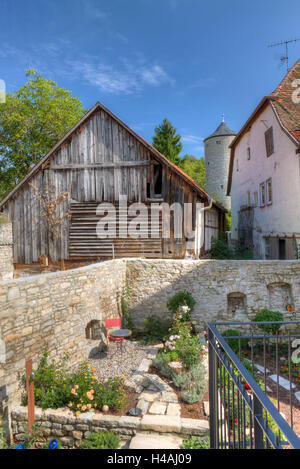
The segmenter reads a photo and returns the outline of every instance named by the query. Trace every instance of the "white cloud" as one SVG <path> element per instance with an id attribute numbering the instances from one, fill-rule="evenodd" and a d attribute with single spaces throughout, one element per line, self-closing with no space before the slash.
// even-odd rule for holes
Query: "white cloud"
<path id="1" fill-rule="evenodd" d="M 182 135 L 182 137 L 181 139 L 183 143 L 188 144 L 193 144 L 199 145 L 203 142 L 203 138 L 198 136 L 192 135 Z"/>
<path id="2" fill-rule="evenodd" d="M 89 61 L 76 61 L 72 60 L 70 64 L 72 71 L 79 78 L 100 89 L 102 93 L 119 94 L 133 94 L 141 91 L 147 86 L 159 86 L 168 83 L 173 83 L 173 81 L 162 67 L 158 65 L 137 65 L 127 60 L 123 60 L 123 63 L 111 65 L 106 63 L 97 63 Z"/>

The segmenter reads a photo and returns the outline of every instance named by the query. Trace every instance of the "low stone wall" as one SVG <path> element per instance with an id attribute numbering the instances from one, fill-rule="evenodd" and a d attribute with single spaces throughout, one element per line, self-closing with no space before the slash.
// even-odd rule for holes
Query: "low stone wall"
<path id="1" fill-rule="evenodd" d="M 154 314 L 161 318 L 167 315 L 167 302 L 177 291 L 184 290 L 190 291 L 196 301 L 193 318 L 198 324 L 199 329 L 205 326 L 205 321 L 251 321 L 259 310 L 263 308 L 269 308 L 283 313 L 285 320 L 300 320 L 300 261 L 229 261 L 205 260 L 201 261 L 173 260 L 155 260 L 127 259 L 126 264 L 126 280 L 131 292 L 130 301 L 130 308 L 135 323 L 141 325 L 148 316 Z M 294 304 L 296 310 L 291 313 L 286 311 L 286 304 Z"/>
<path id="2" fill-rule="evenodd" d="M 121 315 L 121 298 L 123 285 L 125 281 L 125 262 L 120 260 L 102 263 L 67 271 L 58 272 L 42 275 L 22 278 L 0 283 L 0 336 L 2 347 L 0 370 L 0 406 L 5 397 L 9 397 L 10 404 L 19 403 L 20 393 L 19 387 L 20 377 L 24 374 L 25 360 L 32 359 L 35 367 L 39 362 L 45 349 L 49 349 L 49 358 L 58 361 L 62 360 L 66 353 L 69 357 L 69 366 L 73 367 L 86 360 L 92 348 L 99 346 L 99 340 L 87 340 L 86 329 L 90 321 L 103 321 L 107 318 L 117 317 Z"/>
<path id="3" fill-rule="evenodd" d="M 8 221 L 6 217 L 0 215 L 0 281 L 13 278 L 14 269 L 13 262 L 13 245 L 12 228 L 12 224 Z"/>
<path id="4" fill-rule="evenodd" d="M 128 440 L 138 433 L 142 433 L 177 434 L 187 439 L 191 436 L 207 436 L 209 430 L 208 425 L 208 421 L 176 417 L 172 416 L 157 416 L 146 415 L 143 417 L 119 416 L 105 415 L 100 413 L 90 412 L 82 414 L 77 417 L 68 409 L 49 410 L 44 410 L 35 407 L 35 423 L 37 430 L 41 433 L 40 446 L 41 446 L 53 438 L 58 439 L 64 448 L 74 448 L 78 447 L 83 439 L 93 432 L 101 432 L 110 431 L 119 435 L 122 440 Z M 15 443 L 19 443 L 23 438 L 27 427 L 28 417 L 26 407 L 15 407 L 11 413 L 11 420 L 13 439 Z"/>

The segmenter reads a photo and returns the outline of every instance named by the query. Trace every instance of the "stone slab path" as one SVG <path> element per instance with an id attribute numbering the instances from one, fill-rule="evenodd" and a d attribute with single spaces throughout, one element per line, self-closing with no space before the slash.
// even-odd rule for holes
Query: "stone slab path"
<path id="1" fill-rule="evenodd" d="M 154 434 L 136 434 L 132 439 L 129 446 L 129 449 L 180 449 L 182 444 L 183 439 L 179 437 L 175 436 L 160 435 Z"/>
<path id="2" fill-rule="evenodd" d="M 148 353 L 146 357 L 142 360 L 138 368 L 129 378 L 125 380 L 125 385 L 139 394 L 137 406 L 142 410 L 142 417 L 140 423 L 140 433 L 133 437 L 130 443 L 130 448 L 141 449 L 155 448 L 172 449 L 180 448 L 185 434 L 187 439 L 192 435 L 204 436 L 209 432 L 209 425 L 207 420 L 181 418 L 181 410 L 177 395 L 170 386 L 157 375 L 149 373 L 149 369 L 158 352 L 160 347 L 154 346 Z"/>

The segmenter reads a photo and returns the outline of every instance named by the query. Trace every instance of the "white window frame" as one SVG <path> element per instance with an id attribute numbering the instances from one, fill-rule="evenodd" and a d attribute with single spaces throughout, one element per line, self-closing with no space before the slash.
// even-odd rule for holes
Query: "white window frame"
<path id="1" fill-rule="evenodd" d="M 247 191 L 247 206 L 250 206 L 251 204 L 251 192 L 249 191 Z"/>
<path id="2" fill-rule="evenodd" d="M 273 189 L 272 178 L 268 178 L 270 179 L 266 180 L 266 187 L 265 191 L 266 199 L 266 205 L 271 205 L 273 202 Z M 271 185 L 271 200 L 269 200 L 269 195 L 270 197 L 269 190 L 269 182 Z"/>
<path id="3" fill-rule="evenodd" d="M 263 207 L 266 205 L 266 183 L 264 182 L 260 184 L 259 189 L 259 198 L 260 206 Z M 264 202 L 262 199 L 262 188 L 264 188 Z"/>

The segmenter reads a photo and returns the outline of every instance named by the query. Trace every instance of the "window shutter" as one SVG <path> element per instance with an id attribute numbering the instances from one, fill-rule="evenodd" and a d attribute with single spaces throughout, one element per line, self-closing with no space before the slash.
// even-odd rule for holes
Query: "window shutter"
<path id="1" fill-rule="evenodd" d="M 273 133 L 273 129 L 271 126 L 265 133 L 266 154 L 268 158 L 274 151 Z"/>

